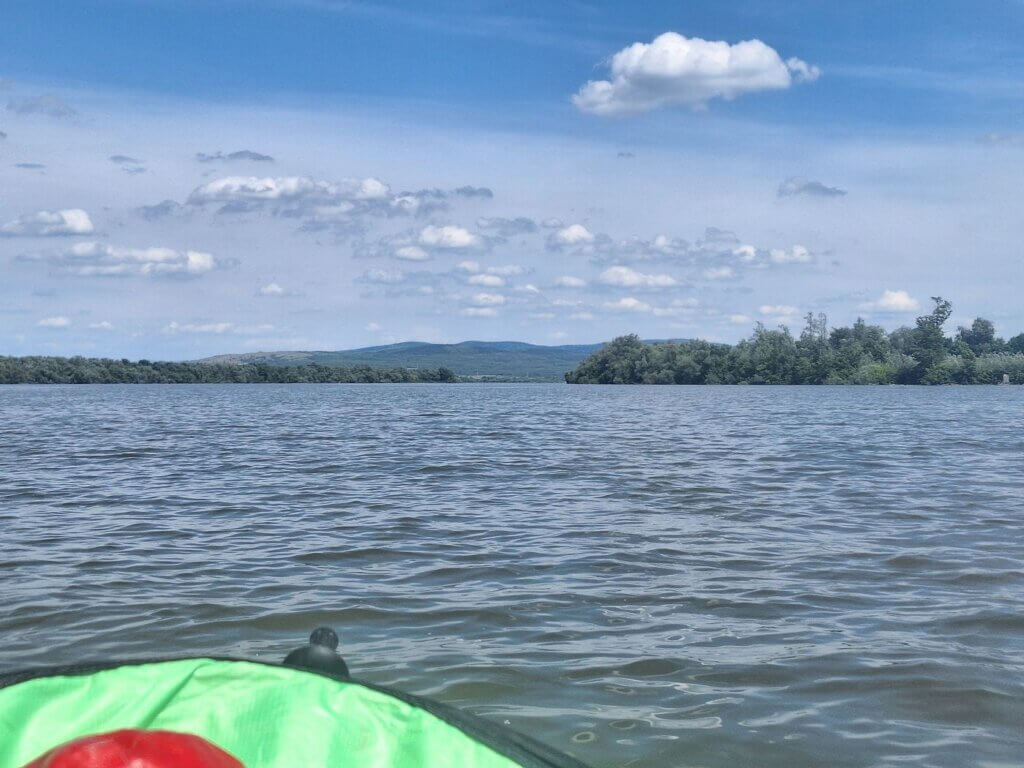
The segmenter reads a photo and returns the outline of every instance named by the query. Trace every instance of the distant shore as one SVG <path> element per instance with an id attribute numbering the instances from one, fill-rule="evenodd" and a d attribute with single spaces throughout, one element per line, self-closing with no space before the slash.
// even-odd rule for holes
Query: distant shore
<path id="1" fill-rule="evenodd" d="M 381 369 L 364 366 L 341 367 L 320 365 L 278 366 L 263 364 L 220 364 L 138 361 L 77 357 L 0 357 L 0 384 L 173 384 L 228 383 L 256 384 L 261 383 L 455 383 L 459 378 L 448 368 L 419 369 L 397 368 Z"/>
<path id="2" fill-rule="evenodd" d="M 564 376 L 569 384 L 768 384 L 777 385 L 866 384 L 1024 384 L 1024 333 L 1005 340 L 996 336 L 992 322 L 978 317 L 970 327 L 960 327 L 952 339 L 943 333 L 942 326 L 950 318 L 952 303 L 935 296 L 933 311 L 916 319 L 915 328 L 904 327 L 888 333 L 882 327 L 857 320 L 852 327 L 829 328 L 825 315 L 808 313 L 804 330 L 795 338 L 786 326 L 770 330 L 759 323 L 751 336 L 735 345 L 700 342 L 646 344 L 636 334 L 616 338 Z"/>

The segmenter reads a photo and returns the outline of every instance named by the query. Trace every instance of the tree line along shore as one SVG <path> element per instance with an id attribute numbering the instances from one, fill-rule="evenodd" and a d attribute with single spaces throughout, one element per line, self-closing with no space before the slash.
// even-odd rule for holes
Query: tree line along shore
<path id="1" fill-rule="evenodd" d="M 265 383 L 445 383 L 457 381 L 456 375 L 449 368 L 421 369 L 395 368 L 381 369 L 364 366 L 339 367 L 314 364 L 294 366 L 280 366 L 264 364 L 219 364 L 137 361 L 75 357 L 0 357 L 0 384 L 134 384 Z"/>
<path id="2" fill-rule="evenodd" d="M 734 345 L 697 342 L 646 344 L 635 335 L 618 337 L 564 376 L 568 383 L 579 384 L 1024 384 L 1024 332 L 1006 340 L 996 336 L 993 322 L 977 317 L 969 327 L 962 327 L 950 338 L 942 330 L 953 309 L 950 301 L 933 296 L 934 310 L 916 319 L 915 327 L 903 327 L 891 332 L 858 319 L 852 327 L 829 328 L 825 315 L 808 313 L 804 329 L 795 337 L 785 325 L 771 330 L 758 323 L 750 337 Z"/>
<path id="3" fill-rule="evenodd" d="M 1006 340 L 997 336 L 992 321 L 979 317 L 949 338 L 942 330 L 952 311 L 951 303 L 935 296 L 933 311 L 916 319 L 915 326 L 888 331 L 859 319 L 850 327 L 829 328 L 825 315 L 808 313 L 804 329 L 795 337 L 785 325 L 773 330 L 758 323 L 750 337 L 734 345 L 697 341 L 644 343 L 636 334 L 616 338 L 564 375 L 565 382 L 585 384 L 1024 384 L 1024 332 Z M 316 363 L 287 365 L 259 362 L 230 363 L 134 361 L 102 358 L 35 356 L 0 356 L 0 384 L 290 383 L 442 383 L 481 379 L 475 376 L 459 376 L 448 367 L 424 368 L 410 366 L 382 368 L 363 364 L 339 366 Z M 496 381 L 516 378 L 499 376 Z"/>

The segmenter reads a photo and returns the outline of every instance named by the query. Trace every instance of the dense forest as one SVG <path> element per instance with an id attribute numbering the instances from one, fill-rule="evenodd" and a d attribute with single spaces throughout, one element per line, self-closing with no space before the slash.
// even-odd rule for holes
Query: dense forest
<path id="1" fill-rule="evenodd" d="M 312 364 L 286 367 L 263 364 L 217 364 L 137 361 L 75 357 L 0 357 L 0 384 L 98 384 L 187 383 L 412 383 L 457 381 L 455 374 L 447 368 L 427 369 L 377 369 L 366 366 L 337 367 Z"/>
<path id="2" fill-rule="evenodd" d="M 769 329 L 758 323 L 750 337 L 733 346 L 697 341 L 678 344 L 645 344 L 635 335 L 618 337 L 564 376 L 568 383 L 593 384 L 999 384 L 1007 374 L 1011 383 L 1024 385 L 1024 332 L 1006 341 L 996 336 L 993 322 L 979 317 L 968 327 L 959 327 L 955 335 L 948 338 L 942 329 L 953 311 L 950 302 L 935 296 L 933 312 L 917 318 L 915 327 L 902 327 L 890 333 L 859 318 L 853 326 L 829 329 L 825 315 L 808 313 L 805 327 L 797 338 L 787 328 Z"/>

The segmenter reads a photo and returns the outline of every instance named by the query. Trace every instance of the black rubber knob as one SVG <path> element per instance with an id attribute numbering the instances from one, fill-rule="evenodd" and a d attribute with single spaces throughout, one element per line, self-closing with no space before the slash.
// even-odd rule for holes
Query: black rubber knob
<path id="1" fill-rule="evenodd" d="M 330 627 L 319 627 L 310 635 L 309 644 L 294 650 L 288 654 L 284 660 L 283 665 L 324 673 L 335 676 L 348 677 L 349 672 L 346 664 L 336 650 L 339 642 L 337 634 Z"/>
<path id="2" fill-rule="evenodd" d="M 339 643 L 338 637 L 334 630 L 329 627 L 319 627 L 312 632 L 309 639 L 309 644 L 313 646 L 324 646 L 332 650 L 336 650 Z"/>

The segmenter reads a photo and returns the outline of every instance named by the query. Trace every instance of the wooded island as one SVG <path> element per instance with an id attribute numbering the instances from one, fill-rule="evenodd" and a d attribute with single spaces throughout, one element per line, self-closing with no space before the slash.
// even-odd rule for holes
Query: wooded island
<path id="1" fill-rule="evenodd" d="M 759 323 L 750 337 L 733 346 L 699 341 L 680 343 L 646 344 L 635 335 L 618 337 L 564 376 L 567 382 L 578 384 L 997 384 L 1004 383 L 1024 384 L 1024 332 L 1006 341 L 996 336 L 993 322 L 979 317 L 968 327 L 960 327 L 954 337 L 946 337 L 942 328 L 953 310 L 950 301 L 934 296 L 934 311 L 917 318 L 915 327 L 902 327 L 890 333 L 859 318 L 852 327 L 828 328 L 826 315 L 807 313 L 805 327 L 797 338 L 785 326 L 772 330 Z"/>

